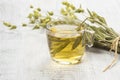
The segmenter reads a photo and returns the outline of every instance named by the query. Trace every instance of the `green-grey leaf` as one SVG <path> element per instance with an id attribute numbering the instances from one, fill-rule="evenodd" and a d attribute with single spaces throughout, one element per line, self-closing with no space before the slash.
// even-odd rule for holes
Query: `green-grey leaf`
<path id="1" fill-rule="evenodd" d="M 39 25 L 35 25 L 35 28 L 34 26 L 33 30 L 38 29 L 41 27 Z"/>
<path id="2" fill-rule="evenodd" d="M 9 27 L 13 26 L 11 24 L 7 22 L 3 22 L 4 25 L 8 27 Z"/>
<path id="3" fill-rule="evenodd" d="M 84 32 L 82 39 L 82 47 L 85 46 L 86 42 L 86 39 L 85 34 Z"/>
<path id="4" fill-rule="evenodd" d="M 55 55 L 57 53 L 64 49 L 70 42 L 71 41 L 66 41 L 66 42 L 51 52 L 51 53 Z"/>
<path id="5" fill-rule="evenodd" d="M 34 8 L 33 5 L 30 5 L 30 8 Z"/>
<path id="6" fill-rule="evenodd" d="M 93 15 L 89 9 L 87 9 L 88 13 L 89 13 L 90 17 L 93 17 Z"/>
<path id="7" fill-rule="evenodd" d="M 72 51 L 73 50 L 78 47 L 78 46 L 81 42 L 82 38 L 81 36 L 77 38 L 74 43 L 72 47 Z"/>
<path id="8" fill-rule="evenodd" d="M 95 12 L 92 12 L 94 17 L 96 18 L 101 22 L 105 24 L 106 24 L 106 22 L 104 18 L 99 15 Z"/>
<path id="9" fill-rule="evenodd" d="M 24 23 L 23 22 L 22 26 L 25 27 L 28 25 Z"/>
<path id="10" fill-rule="evenodd" d="M 18 28 L 16 27 L 18 26 L 12 25 L 10 29 L 11 30 Z"/>

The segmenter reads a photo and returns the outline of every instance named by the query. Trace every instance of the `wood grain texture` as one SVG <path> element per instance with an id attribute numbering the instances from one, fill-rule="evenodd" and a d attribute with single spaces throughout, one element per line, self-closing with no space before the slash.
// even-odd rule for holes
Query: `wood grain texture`
<path id="1" fill-rule="evenodd" d="M 109 52 L 95 48 L 87 49 L 86 54 L 82 63 L 77 65 L 61 65 L 53 62 L 50 57 L 47 45 L 46 37 L 43 30 L 42 32 L 39 31 L 32 31 L 31 28 L 27 28 L 23 29 L 19 24 L 26 21 L 25 16 L 30 12 L 29 7 L 30 4 L 32 4 L 43 9 L 43 11 L 52 10 L 53 10 L 57 13 L 58 13 L 58 9 L 61 7 L 60 2 L 64 0 L 0 0 L 0 21 L 7 21 L 12 23 L 18 25 L 18 29 L 14 31 L 10 31 L 2 25 L 2 22 L 0 22 L 0 80 L 119 80 L 120 78 L 120 58 L 117 64 L 112 68 L 106 72 L 103 73 L 102 71 L 106 65 L 110 63 L 113 58 L 113 53 L 109 54 Z M 119 19 L 120 12 L 119 7 L 120 9 L 120 1 L 118 0 L 69 0 L 67 1 L 73 2 L 76 6 L 80 3 L 84 6 L 82 7 L 89 8 L 97 12 L 106 18 L 110 26 L 111 27 L 115 29 L 116 31 L 120 32 L 120 17 Z"/>

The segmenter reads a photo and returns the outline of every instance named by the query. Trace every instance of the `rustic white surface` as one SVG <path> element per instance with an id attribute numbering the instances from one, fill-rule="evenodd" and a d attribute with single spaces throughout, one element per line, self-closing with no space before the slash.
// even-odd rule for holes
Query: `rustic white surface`
<path id="1" fill-rule="evenodd" d="M 19 24 L 26 21 L 25 16 L 30 12 L 29 7 L 30 4 L 41 7 L 44 11 L 50 10 L 54 10 L 57 14 L 59 8 L 61 7 L 60 2 L 63 0 L 0 0 L 0 80 L 120 80 L 120 58 L 118 62 L 114 67 L 107 71 L 103 73 L 102 71 L 106 65 L 110 63 L 113 58 L 113 55 L 109 54 L 109 52 L 102 50 L 93 48 L 87 50 L 85 58 L 81 64 L 67 66 L 69 65 L 61 65 L 53 62 L 50 58 L 47 45 L 45 34 L 43 32 L 45 31 L 39 32 L 41 31 L 32 31 L 31 28 L 20 28 L 14 31 L 10 31 L 2 25 L 1 21 L 7 21 L 15 24 L 20 26 Z M 113 27 L 116 31 L 120 32 L 120 0 L 68 0 L 76 5 L 82 4 L 84 8 L 88 8 L 97 12 L 106 18 L 109 24 L 109 26 Z"/>

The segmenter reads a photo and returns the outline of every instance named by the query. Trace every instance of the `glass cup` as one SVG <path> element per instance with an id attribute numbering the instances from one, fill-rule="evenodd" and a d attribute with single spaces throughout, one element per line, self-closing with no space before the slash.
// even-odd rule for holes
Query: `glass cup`
<path id="1" fill-rule="evenodd" d="M 81 27 L 82 28 L 78 31 L 75 29 L 79 26 L 76 25 L 64 24 L 59 24 L 55 25 L 47 25 L 47 34 L 48 44 L 50 52 L 51 58 L 56 62 L 63 64 L 75 64 L 80 63 L 85 52 L 85 49 L 86 43 L 90 48 L 93 44 L 93 36 L 94 32 L 89 30 L 85 30 Z"/>

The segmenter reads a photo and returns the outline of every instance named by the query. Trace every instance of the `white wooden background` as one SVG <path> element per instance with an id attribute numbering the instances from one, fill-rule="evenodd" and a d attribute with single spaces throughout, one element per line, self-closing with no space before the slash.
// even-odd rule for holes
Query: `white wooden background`
<path id="1" fill-rule="evenodd" d="M 117 64 L 112 68 L 106 72 L 102 72 L 102 71 L 106 65 L 110 63 L 113 58 L 112 52 L 110 55 L 108 51 L 92 48 L 87 50 L 85 58 L 81 64 L 75 65 L 61 65 L 53 62 L 50 58 L 49 54 L 45 35 L 43 31 L 32 31 L 31 28 L 27 28 L 23 29 L 19 24 L 23 23 L 21 22 L 26 22 L 26 18 L 25 18 L 30 11 L 29 6 L 31 4 L 35 5 L 36 7 L 40 7 L 45 11 L 49 10 L 53 10 L 57 13 L 61 6 L 60 2 L 64 0 L 0 0 L 0 80 L 120 80 L 120 58 Z M 79 4 L 82 4 L 84 8 L 88 8 L 95 11 L 105 17 L 110 27 L 114 28 L 116 31 L 120 32 L 120 0 L 68 0 L 77 6 L 79 6 Z M 7 28 L 3 26 L 1 21 L 6 21 L 10 22 L 19 26 L 18 30 L 12 31 L 8 30 Z"/>

